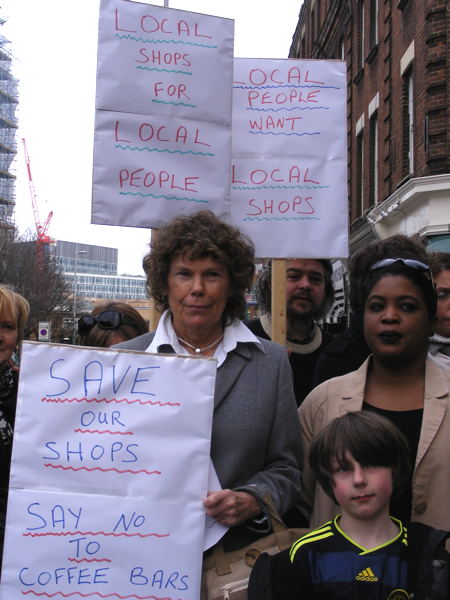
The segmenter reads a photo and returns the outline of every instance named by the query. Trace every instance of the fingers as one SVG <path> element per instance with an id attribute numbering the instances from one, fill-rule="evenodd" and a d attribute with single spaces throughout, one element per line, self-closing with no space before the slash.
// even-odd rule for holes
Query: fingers
<path id="1" fill-rule="evenodd" d="M 242 523 L 261 512 L 260 505 L 252 495 L 245 492 L 236 492 L 232 490 L 227 489 L 214 492 L 208 492 L 208 497 L 204 500 L 204 504 L 206 511 L 209 516 L 223 525 L 231 527 Z"/>

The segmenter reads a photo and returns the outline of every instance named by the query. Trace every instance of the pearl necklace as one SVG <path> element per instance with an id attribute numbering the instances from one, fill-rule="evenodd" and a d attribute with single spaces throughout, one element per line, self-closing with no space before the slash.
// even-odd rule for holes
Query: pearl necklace
<path id="1" fill-rule="evenodd" d="M 217 344 L 223 339 L 224 335 L 223 333 L 220 337 L 205 347 L 203 348 L 197 347 L 193 345 L 179 337 L 178 338 L 179 342 L 180 342 L 186 346 L 194 350 L 196 354 L 200 354 L 216 345 Z"/>

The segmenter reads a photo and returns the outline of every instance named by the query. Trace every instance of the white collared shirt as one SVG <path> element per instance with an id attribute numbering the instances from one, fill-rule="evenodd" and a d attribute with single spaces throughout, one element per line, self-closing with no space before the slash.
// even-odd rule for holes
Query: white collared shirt
<path id="1" fill-rule="evenodd" d="M 217 359 L 219 368 L 226 359 L 228 353 L 234 350 L 239 342 L 246 343 L 255 343 L 264 353 L 264 348 L 261 342 L 242 322 L 235 318 L 230 325 L 225 327 L 223 340 L 217 346 L 214 352 L 213 357 Z M 185 355 L 191 355 L 181 344 L 173 327 L 170 310 L 166 310 L 162 315 L 156 330 L 152 341 L 146 350 L 146 352 L 158 353 L 161 346 L 171 346 L 176 354 Z"/>

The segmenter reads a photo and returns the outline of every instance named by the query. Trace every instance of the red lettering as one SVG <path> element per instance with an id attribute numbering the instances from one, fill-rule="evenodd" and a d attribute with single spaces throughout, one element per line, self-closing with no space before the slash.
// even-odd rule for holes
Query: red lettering
<path id="1" fill-rule="evenodd" d="M 274 169 L 271 173 L 271 175 L 270 176 L 272 181 L 277 182 L 283 182 L 284 180 L 283 178 L 277 179 L 275 177 L 275 173 L 279 173 L 280 171 L 280 169 Z"/>
<path id="2" fill-rule="evenodd" d="M 319 101 L 315 99 L 315 96 L 320 93 L 320 90 L 312 90 L 314 91 L 310 91 L 307 96 L 307 101 L 309 102 L 313 102 L 317 103 Z"/>
<path id="3" fill-rule="evenodd" d="M 140 23 L 142 31 L 143 31 L 147 33 L 151 33 L 155 32 L 159 30 L 159 23 L 153 16 L 149 15 L 145 15 L 141 17 Z M 146 26 L 145 26 L 147 19 L 150 20 L 150 26 L 149 24 L 150 29 L 146 29 Z M 155 23 L 152 27 L 151 22 Z"/>
<path id="4" fill-rule="evenodd" d="M 299 68 L 297 67 L 291 67 L 288 72 L 288 74 L 287 79 L 288 83 L 296 83 L 300 84 L 301 82 L 301 72 Z"/>
<path id="5" fill-rule="evenodd" d="M 195 37 L 200 37 L 212 39 L 212 36 L 205 34 L 200 33 L 198 30 L 198 23 L 195 23 L 194 28 L 194 33 Z"/>
<path id="6" fill-rule="evenodd" d="M 258 215 L 262 214 L 262 210 L 257 206 L 255 204 L 256 200 L 254 199 L 250 199 L 249 201 L 249 205 L 256 209 L 259 212 L 255 213 L 246 213 L 248 217 L 249 216 L 260 216 Z"/>
<path id="7" fill-rule="evenodd" d="M 318 181 L 316 181 L 312 179 L 308 179 L 309 171 L 309 169 L 306 169 L 303 181 L 306 183 L 306 182 L 310 183 L 308 182 L 314 183 L 319 185 L 321 183 Z"/>
<path id="8" fill-rule="evenodd" d="M 280 84 L 283 84 L 283 82 L 282 80 L 278 80 L 273 77 L 275 77 L 275 73 L 279 73 L 279 69 L 274 69 L 271 73 L 271 74 L 270 78 L 272 82 Z"/>
<path id="9" fill-rule="evenodd" d="M 232 165 L 232 184 L 237 183 L 245 184 L 248 182 L 240 180 L 236 178 L 235 177 L 235 169 L 236 169 L 235 165 Z"/>
<path id="10" fill-rule="evenodd" d="M 136 30 L 130 29 L 126 29 L 119 26 L 119 9 L 116 8 L 115 11 L 115 27 L 116 31 L 124 31 L 132 33 L 136 32 Z"/>
<path id="11" fill-rule="evenodd" d="M 265 183 L 267 179 L 267 173 L 262 169 L 256 169 L 250 173 L 250 178 L 251 182 L 255 185 L 259 185 Z M 256 180 L 257 174 L 261 174 L 261 180 Z"/>
<path id="12" fill-rule="evenodd" d="M 167 142 L 171 141 L 170 140 L 169 138 L 161 138 L 160 135 L 162 131 L 163 130 L 167 128 L 164 126 L 162 126 L 158 128 L 157 133 L 157 137 L 158 141 Z"/>
<path id="13" fill-rule="evenodd" d="M 200 141 L 198 135 L 199 137 L 199 129 L 196 129 L 195 137 L 194 139 L 194 143 L 197 144 L 203 145 L 208 147 L 212 147 L 210 146 L 212 145 L 205 142 Z"/>
<path id="14" fill-rule="evenodd" d="M 118 137 L 119 133 L 119 121 L 116 121 L 115 126 L 115 141 L 120 142 L 124 142 L 131 143 L 131 140 L 125 139 L 121 139 Z"/>
<path id="15" fill-rule="evenodd" d="M 295 125 L 297 120 L 301 120 L 303 118 L 298 116 L 296 117 L 286 117 L 286 121 L 291 123 L 291 131 L 294 131 L 295 129 Z"/>
<path id="16" fill-rule="evenodd" d="M 180 141 L 184 144 L 187 140 L 187 131 L 186 127 L 182 126 L 180 126 L 179 128 L 178 126 L 176 133 L 175 142 L 179 142 Z"/>
<path id="17" fill-rule="evenodd" d="M 189 186 L 194 186 L 199 178 L 200 177 L 186 177 L 185 180 L 185 190 L 188 191 L 197 192 L 197 190 L 195 189 L 193 189 Z"/>
<path id="18" fill-rule="evenodd" d="M 161 27 L 160 25 L 161 31 L 161 32 L 166 33 L 172 33 L 172 31 L 164 29 L 164 25 L 167 23 L 168 19 L 166 18 L 164 18 L 161 22 Z"/>
<path id="19" fill-rule="evenodd" d="M 146 63 L 150 60 L 147 54 L 146 55 L 146 50 L 145 48 L 141 48 L 140 50 L 139 48 L 139 54 L 144 57 L 145 60 L 140 60 L 136 59 L 136 62 L 145 64 Z"/>
<path id="20" fill-rule="evenodd" d="M 316 81 L 314 80 L 310 80 L 309 77 L 309 71 L 306 71 L 305 82 L 308 83 L 314 83 L 319 85 L 323 85 L 325 83 L 323 82 Z"/>
<path id="21" fill-rule="evenodd" d="M 139 126 L 138 135 L 140 140 L 146 142 L 152 139 L 154 135 L 154 129 L 152 125 L 148 123 L 143 123 Z M 149 133 L 146 135 L 144 132 L 145 129 L 148 129 Z"/>
<path id="22" fill-rule="evenodd" d="M 135 187 L 139 187 L 139 183 L 135 183 L 135 181 L 139 181 L 142 178 L 140 174 L 143 170 L 142 168 L 132 172 L 130 177 L 130 181 L 129 185 Z"/>
<path id="23" fill-rule="evenodd" d="M 254 85 L 263 85 L 266 83 L 267 79 L 266 74 L 260 69 L 252 69 L 249 74 L 249 78 L 250 82 Z M 255 76 L 260 75 L 260 80 L 257 80 Z"/>

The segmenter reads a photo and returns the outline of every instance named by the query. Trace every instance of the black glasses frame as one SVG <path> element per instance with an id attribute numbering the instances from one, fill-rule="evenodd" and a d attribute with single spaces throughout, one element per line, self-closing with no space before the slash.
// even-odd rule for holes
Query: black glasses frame
<path id="1" fill-rule="evenodd" d="M 116 309 L 107 309 L 96 315 L 82 315 L 78 321 L 78 333 L 82 336 L 88 334 L 95 325 L 98 325 L 101 329 L 108 330 L 117 329 L 121 324 L 134 325 L 121 312 Z"/>

